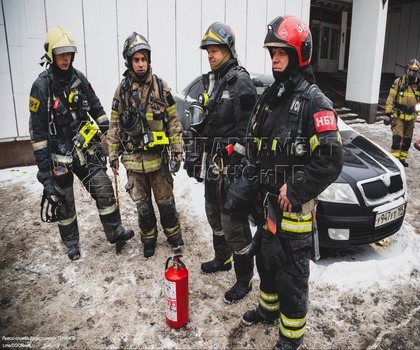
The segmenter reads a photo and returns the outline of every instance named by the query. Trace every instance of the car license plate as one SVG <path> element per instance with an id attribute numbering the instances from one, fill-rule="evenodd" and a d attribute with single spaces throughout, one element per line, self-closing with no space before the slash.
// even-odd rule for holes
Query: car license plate
<path id="1" fill-rule="evenodd" d="M 375 227 L 381 226 L 397 219 L 403 216 L 405 211 L 405 205 L 401 205 L 397 207 L 387 211 L 381 212 L 376 215 Z"/>

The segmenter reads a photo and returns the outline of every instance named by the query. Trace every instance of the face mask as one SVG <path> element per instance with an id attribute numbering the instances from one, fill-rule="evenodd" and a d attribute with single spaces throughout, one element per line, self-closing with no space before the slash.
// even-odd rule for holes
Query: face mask
<path id="1" fill-rule="evenodd" d="M 407 74 L 407 79 L 409 84 L 415 84 L 419 83 L 418 71 L 414 70 L 409 70 Z"/>

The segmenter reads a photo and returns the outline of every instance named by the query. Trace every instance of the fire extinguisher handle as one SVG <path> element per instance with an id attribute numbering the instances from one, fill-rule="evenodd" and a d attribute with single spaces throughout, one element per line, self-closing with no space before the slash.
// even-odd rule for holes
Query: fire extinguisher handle
<path id="1" fill-rule="evenodd" d="M 180 255 L 176 255 L 173 257 L 168 257 L 166 261 L 165 267 L 165 271 L 167 269 L 170 261 L 173 260 L 181 265 L 182 267 L 186 268 L 185 264 L 179 259 L 184 256 Z"/>
<path id="2" fill-rule="evenodd" d="M 165 268 L 165 270 L 168 269 L 169 262 L 173 259 L 172 257 L 168 257 L 166 261 Z"/>

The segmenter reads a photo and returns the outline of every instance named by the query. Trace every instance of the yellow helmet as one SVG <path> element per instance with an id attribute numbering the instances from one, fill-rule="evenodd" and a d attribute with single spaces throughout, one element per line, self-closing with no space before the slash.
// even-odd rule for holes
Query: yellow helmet
<path id="1" fill-rule="evenodd" d="M 77 48 L 73 37 L 67 30 L 60 26 L 55 26 L 47 33 L 45 41 L 44 48 L 46 52 L 45 57 L 46 61 L 52 64 L 53 62 L 53 54 L 60 54 L 69 52 L 73 53 L 77 53 Z"/>

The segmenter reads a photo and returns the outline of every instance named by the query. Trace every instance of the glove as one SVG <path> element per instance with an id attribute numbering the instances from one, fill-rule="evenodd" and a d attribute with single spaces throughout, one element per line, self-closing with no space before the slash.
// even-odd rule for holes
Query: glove
<path id="1" fill-rule="evenodd" d="M 177 173 L 180 169 L 180 166 L 181 162 L 179 159 L 179 154 L 181 153 L 177 153 L 173 152 L 171 156 L 171 160 L 169 162 L 169 169 L 171 173 L 171 174 L 176 175 L 176 171 Z"/>
<path id="2" fill-rule="evenodd" d="M 392 119 L 392 115 L 391 113 L 387 113 L 383 120 L 384 125 L 388 126 L 389 125 L 391 124 Z"/>
<path id="3" fill-rule="evenodd" d="M 111 168 L 116 168 L 118 162 L 118 158 L 113 158 L 115 159 L 109 159 L 110 167 Z"/>
<path id="4" fill-rule="evenodd" d="M 44 194 L 50 204 L 56 203 L 60 203 L 62 204 L 65 200 L 66 196 L 65 193 L 61 187 L 59 187 L 53 179 L 49 179 L 44 182 Z"/>
<path id="5" fill-rule="evenodd" d="M 65 193 L 61 187 L 59 187 L 53 179 L 48 179 L 43 183 L 44 187 L 43 195 L 41 202 L 41 220 L 45 222 L 55 222 L 61 219 L 61 208 L 65 201 L 66 197 Z M 45 207 L 45 201 L 47 201 L 47 205 Z"/>
<path id="6" fill-rule="evenodd" d="M 266 230 L 262 229 L 263 233 L 261 243 L 261 250 L 262 258 L 265 268 L 269 271 L 274 271 L 280 269 L 282 265 L 282 260 L 285 261 L 285 255 L 278 236 L 273 234 Z"/>

